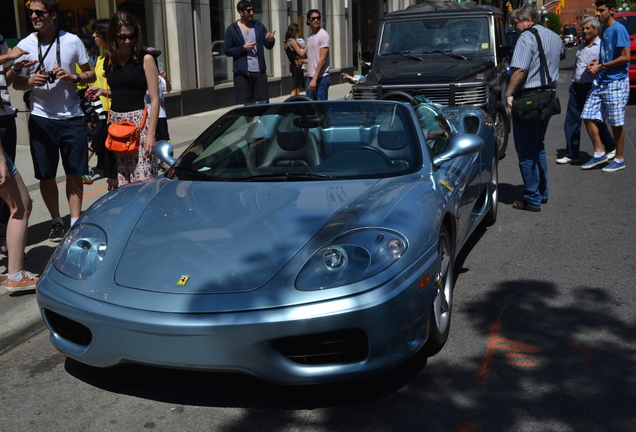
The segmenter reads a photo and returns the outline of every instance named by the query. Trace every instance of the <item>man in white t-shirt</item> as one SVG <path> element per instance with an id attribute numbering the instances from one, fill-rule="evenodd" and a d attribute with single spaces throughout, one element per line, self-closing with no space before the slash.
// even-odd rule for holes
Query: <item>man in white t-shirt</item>
<path id="1" fill-rule="evenodd" d="M 65 170 L 66 178 L 66 194 L 70 209 L 71 227 L 80 216 L 83 192 L 82 176 L 88 174 L 88 151 L 84 117 L 77 94 L 77 84 L 95 82 L 95 75 L 83 44 L 77 36 L 56 29 L 55 21 L 59 7 L 57 0 L 31 0 L 27 12 L 36 31 L 19 42 L 18 47 L 29 53 L 20 59 L 38 61 L 34 66 L 25 68 L 13 85 L 18 90 L 31 90 L 29 97 L 31 114 L 29 120 L 30 143 L 35 175 L 40 182 L 40 190 L 53 222 L 49 238 L 53 242 L 61 241 L 65 233 L 58 202 L 59 197 L 56 176 L 60 155 Z M 81 69 L 81 73 L 76 73 L 76 64 Z"/>
<path id="2" fill-rule="evenodd" d="M 329 70 L 330 66 L 329 54 L 330 42 L 330 36 L 321 26 L 321 15 L 319 10 L 315 9 L 310 9 L 307 14 L 307 23 L 311 29 L 311 33 L 308 38 L 307 42 L 308 46 L 306 54 L 307 58 L 308 72 L 306 91 L 306 95 L 315 100 L 328 100 L 328 92 L 330 84 Z"/>

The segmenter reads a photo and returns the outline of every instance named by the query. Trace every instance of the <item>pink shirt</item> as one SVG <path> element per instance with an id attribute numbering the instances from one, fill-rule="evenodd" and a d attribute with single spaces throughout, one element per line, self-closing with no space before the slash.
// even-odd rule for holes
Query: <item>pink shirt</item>
<path id="1" fill-rule="evenodd" d="M 330 36 L 322 27 L 317 33 L 309 35 L 307 42 L 308 46 L 306 54 L 308 62 L 308 77 L 313 78 L 316 72 L 316 68 L 320 58 L 320 50 L 323 48 L 330 48 Z M 329 75 L 330 58 L 328 54 L 321 76 L 325 76 Z"/>

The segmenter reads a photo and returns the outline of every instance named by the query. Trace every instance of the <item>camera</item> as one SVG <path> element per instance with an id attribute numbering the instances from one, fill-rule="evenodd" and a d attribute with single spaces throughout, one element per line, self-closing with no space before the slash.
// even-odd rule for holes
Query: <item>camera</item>
<path id="1" fill-rule="evenodd" d="M 40 74 L 49 76 L 48 77 L 47 80 L 49 83 L 54 83 L 56 79 L 56 75 L 55 72 L 51 71 L 41 71 Z"/>

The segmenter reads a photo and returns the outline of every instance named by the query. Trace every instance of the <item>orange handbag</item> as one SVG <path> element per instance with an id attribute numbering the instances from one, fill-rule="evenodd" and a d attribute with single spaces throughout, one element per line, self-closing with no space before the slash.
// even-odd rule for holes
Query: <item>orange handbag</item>
<path id="1" fill-rule="evenodd" d="M 105 146 L 108 150 L 119 153 L 134 153 L 139 150 L 141 131 L 145 125 L 147 114 L 147 105 L 144 109 L 142 122 L 139 128 L 134 123 L 127 121 L 117 123 L 113 123 L 108 126 L 108 135 L 106 139 Z"/>

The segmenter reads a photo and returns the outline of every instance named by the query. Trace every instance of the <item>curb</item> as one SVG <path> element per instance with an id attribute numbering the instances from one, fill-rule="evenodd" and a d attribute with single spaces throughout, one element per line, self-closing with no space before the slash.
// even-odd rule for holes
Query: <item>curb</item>
<path id="1" fill-rule="evenodd" d="M 35 297 L 23 305 L 11 309 L 0 316 L 0 355 L 8 351 L 36 335 L 47 327 L 42 319 Z"/>

